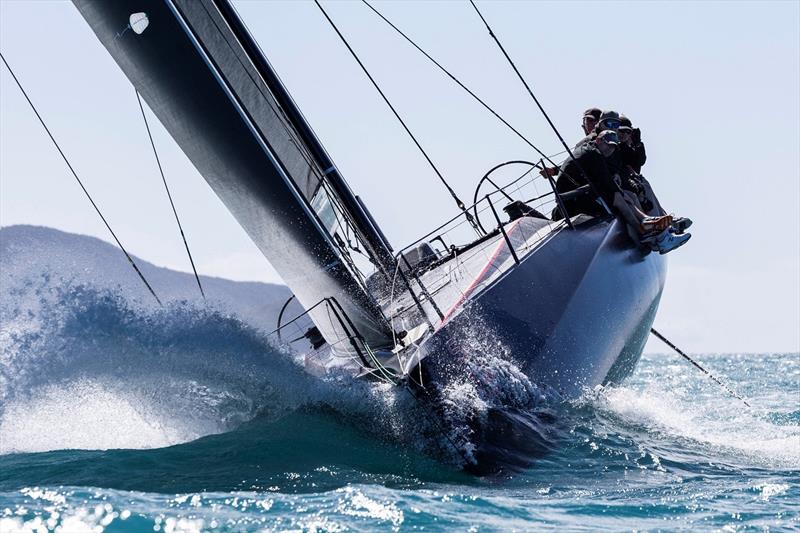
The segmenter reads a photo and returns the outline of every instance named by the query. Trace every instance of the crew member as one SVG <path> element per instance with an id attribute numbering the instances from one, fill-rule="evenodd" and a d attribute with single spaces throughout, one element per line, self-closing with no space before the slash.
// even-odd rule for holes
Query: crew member
<path id="1" fill-rule="evenodd" d="M 603 216 L 608 212 L 595 196 L 597 193 L 609 207 L 613 202 L 613 195 L 616 188 L 601 150 L 608 150 L 608 146 L 616 145 L 616 139 L 609 140 L 605 136 L 579 145 L 573 150 L 572 157 L 568 157 L 559 170 L 559 176 L 556 182 L 556 189 L 558 193 L 566 193 L 582 188 L 586 192 L 582 194 L 572 195 L 564 199 L 564 206 L 569 216 L 581 213 L 593 216 Z M 560 211 L 553 214 L 560 215 Z"/>
<path id="2" fill-rule="evenodd" d="M 633 128 L 630 119 L 623 115 L 620 115 L 620 125 L 617 131 L 621 142 L 619 148 L 620 157 L 625 165 L 630 167 L 636 174 L 640 174 L 642 166 L 646 163 L 646 153 L 644 145 L 641 140 L 641 132 L 639 128 Z"/>
<path id="3" fill-rule="evenodd" d="M 621 114 L 618 134 L 621 142 L 618 148 L 618 163 L 623 167 L 623 171 L 628 173 L 623 179 L 623 188 L 630 190 L 637 195 L 645 212 L 652 216 L 664 216 L 666 212 L 661 205 L 649 182 L 641 173 L 641 169 L 646 161 L 646 154 L 645 147 L 641 139 L 641 132 L 639 128 L 633 128 L 630 119 Z M 675 234 L 683 234 L 692 224 L 692 220 L 686 217 L 674 217 L 671 229 Z"/>
<path id="4" fill-rule="evenodd" d="M 586 136 L 579 141 L 574 148 L 576 148 L 593 139 L 601 132 L 607 130 L 617 130 L 620 125 L 620 115 L 615 111 L 601 111 L 594 124 L 593 128 L 586 131 L 586 116 L 584 116 L 584 129 Z M 586 111 L 595 111 L 596 107 L 592 109 Z"/>
<path id="5" fill-rule="evenodd" d="M 602 110 L 598 108 L 594 107 L 586 110 L 583 115 L 582 122 L 582 128 L 584 132 L 584 135 L 589 135 L 594 129 L 602 114 Z"/>
<path id="6" fill-rule="evenodd" d="M 620 188 L 617 175 L 612 174 L 609 161 L 613 156 L 619 143 L 617 132 L 612 129 L 608 129 L 598 132 L 596 137 L 580 146 L 575 151 L 562 165 L 556 185 L 557 191 L 562 194 L 583 188 L 585 193 L 569 195 L 564 199 L 564 206 L 569 217 L 581 213 L 593 216 L 604 216 L 607 212 L 605 206 L 609 207 L 627 224 L 631 237 L 638 242 L 651 247 L 661 253 L 666 253 L 687 242 L 691 235 L 674 235 L 667 231 L 672 221 L 672 216 L 648 216 L 642 209 L 636 196 Z M 558 212 L 554 212 L 554 219 L 561 218 Z M 598 201 L 597 194 L 604 204 Z"/>
<path id="7" fill-rule="evenodd" d="M 583 113 L 581 127 L 584 133 L 584 137 L 577 143 L 573 149 L 573 151 L 578 149 L 587 140 L 593 132 L 603 112 L 600 108 L 593 107 L 588 109 Z M 560 170 L 558 166 L 550 167 L 544 166 L 539 173 L 544 177 L 548 176 L 553 177 L 557 176 Z"/>

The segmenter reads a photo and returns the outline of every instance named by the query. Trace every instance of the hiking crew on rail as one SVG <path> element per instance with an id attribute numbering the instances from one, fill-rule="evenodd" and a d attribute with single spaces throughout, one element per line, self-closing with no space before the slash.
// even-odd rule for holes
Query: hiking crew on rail
<path id="1" fill-rule="evenodd" d="M 565 210 L 570 217 L 580 213 L 595 216 L 604 216 L 610 210 L 624 221 L 632 239 L 643 246 L 664 254 L 686 243 L 692 235 L 686 232 L 692 223 L 690 219 L 667 214 L 658 200 L 649 182 L 640 172 L 646 160 L 646 153 L 639 128 L 633 128 L 630 119 L 614 111 L 602 111 L 596 107 L 585 110 L 582 119 L 582 128 L 585 135 L 575 146 L 571 154 L 560 167 L 546 167 L 540 172 L 544 175 L 557 176 L 556 187 L 559 194 L 571 193 L 563 197 Z M 558 208 L 553 211 L 553 219 L 561 219 L 562 215 Z"/>

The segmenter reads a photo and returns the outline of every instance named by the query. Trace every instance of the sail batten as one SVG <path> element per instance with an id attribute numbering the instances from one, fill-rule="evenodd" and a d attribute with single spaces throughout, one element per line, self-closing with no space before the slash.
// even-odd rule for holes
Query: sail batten
<path id="1" fill-rule="evenodd" d="M 224 19 L 211 0 L 161 0 L 146 4 L 148 25 L 140 34 L 122 31 L 132 14 L 143 11 L 139 0 L 73 0 L 79 11 L 177 143 L 307 310 L 323 299 L 335 299 L 367 343 L 374 347 L 391 345 L 391 331 L 379 308 L 366 290 L 329 231 L 311 205 L 311 201 L 322 189 L 324 175 L 302 140 L 282 115 L 281 109 L 231 33 L 226 39 Z M 341 340 L 342 331 L 321 307 L 310 315 L 328 342 L 332 344 Z M 348 343 L 338 343 L 345 350 Z"/>

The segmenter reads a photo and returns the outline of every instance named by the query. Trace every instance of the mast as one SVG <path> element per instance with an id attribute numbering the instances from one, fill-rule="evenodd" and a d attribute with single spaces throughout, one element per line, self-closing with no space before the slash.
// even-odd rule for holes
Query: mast
<path id="1" fill-rule="evenodd" d="M 348 189 L 337 189 L 320 166 L 325 153 L 298 111 L 286 92 L 272 70 L 257 69 L 250 53 L 242 44 L 227 21 L 237 19 L 232 11 L 223 15 L 214 0 L 157 0 L 143 3 L 139 0 L 72 0 L 82 16 L 184 152 L 307 310 L 323 300 L 333 298 L 367 344 L 374 348 L 392 346 L 391 329 L 376 302 L 362 284 L 330 219 L 335 215 L 330 196 L 340 201 L 347 215 L 356 218 L 346 205 Z M 329 309 L 325 305 L 316 307 L 309 313 L 327 342 L 342 351 L 351 351 Z M 373 225 L 356 226 L 366 236 Z M 370 236 L 377 249 L 382 241 Z M 272 88 L 264 80 L 271 77 Z"/>

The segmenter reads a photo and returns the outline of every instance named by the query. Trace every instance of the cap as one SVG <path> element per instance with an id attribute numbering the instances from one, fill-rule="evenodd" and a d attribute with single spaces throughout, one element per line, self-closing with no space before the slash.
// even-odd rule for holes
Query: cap
<path id="1" fill-rule="evenodd" d="M 619 118 L 620 122 L 620 126 L 617 130 L 629 131 L 633 130 L 632 129 L 632 124 L 631 120 L 627 117 L 623 115 L 620 115 Z"/>
<path id="2" fill-rule="evenodd" d="M 596 140 L 598 141 L 602 141 L 607 144 L 615 146 L 619 144 L 619 139 L 616 130 L 604 130 L 598 134 Z"/>
<path id="3" fill-rule="evenodd" d="M 593 107 L 586 110 L 583 115 L 584 118 L 588 117 L 592 117 L 595 121 L 599 120 L 600 117 L 602 113 L 602 110 Z"/>
<path id="4" fill-rule="evenodd" d="M 611 119 L 620 120 L 620 114 L 615 111 L 603 111 L 599 118 L 599 122 L 607 119 Z"/>

